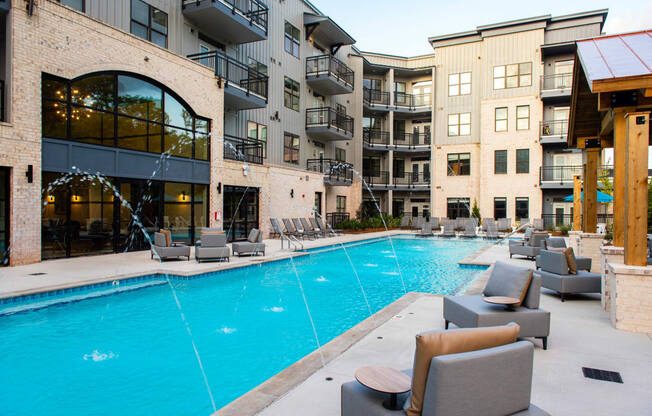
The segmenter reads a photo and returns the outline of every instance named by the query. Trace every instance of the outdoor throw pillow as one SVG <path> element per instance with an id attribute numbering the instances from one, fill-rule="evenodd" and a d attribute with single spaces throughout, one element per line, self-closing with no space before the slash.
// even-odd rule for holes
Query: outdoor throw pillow
<path id="1" fill-rule="evenodd" d="M 514 307 L 519 307 L 523 301 L 525 297 L 531 281 L 532 280 L 533 270 L 523 267 L 511 265 L 503 262 L 497 261 L 494 266 L 484 290 L 484 295 L 489 297 L 492 296 L 505 296 L 519 299 L 521 301 Z"/>
<path id="2" fill-rule="evenodd" d="M 407 416 L 418 416 L 422 413 L 426 383 L 432 358 L 436 356 L 468 352 L 504 345 L 515 342 L 520 330 L 520 326 L 512 322 L 504 326 L 442 330 L 431 331 L 416 335 L 416 346 L 413 370 L 411 398 L 405 406 Z"/>
<path id="3" fill-rule="evenodd" d="M 563 251 L 566 257 L 567 262 L 569 269 L 569 274 L 573 274 L 576 275 L 577 273 L 577 266 L 573 249 L 572 247 L 568 247 Z"/>
<path id="4" fill-rule="evenodd" d="M 160 231 L 159 232 L 165 236 L 166 242 L 166 247 L 170 247 L 171 245 L 171 234 L 169 230 L 160 229 Z"/>

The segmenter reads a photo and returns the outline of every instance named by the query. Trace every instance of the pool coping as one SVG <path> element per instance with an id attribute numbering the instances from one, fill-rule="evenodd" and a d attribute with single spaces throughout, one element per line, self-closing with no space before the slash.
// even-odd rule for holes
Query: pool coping
<path id="1" fill-rule="evenodd" d="M 443 296 L 435 294 L 416 292 L 409 292 L 396 300 L 327 343 L 320 348 L 312 352 L 215 412 L 211 416 L 252 416 L 257 414 L 300 384 L 325 365 L 338 357 L 371 332 L 391 319 L 395 315 L 420 298 Z"/>

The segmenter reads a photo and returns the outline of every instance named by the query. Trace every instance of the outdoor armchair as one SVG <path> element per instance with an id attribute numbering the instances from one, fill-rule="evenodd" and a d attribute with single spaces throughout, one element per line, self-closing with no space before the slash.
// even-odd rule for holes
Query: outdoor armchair
<path id="1" fill-rule="evenodd" d="M 326 237 L 329 231 L 323 228 L 322 227 L 317 220 L 317 218 L 311 217 L 310 216 L 309 221 L 312 226 L 313 230 L 314 230 L 319 233 L 324 237 Z"/>
<path id="2" fill-rule="evenodd" d="M 201 237 L 201 241 L 196 244 L 195 249 L 195 258 L 200 264 L 202 261 L 223 260 L 229 261 L 230 255 L 230 250 L 226 243 L 226 234 L 222 233 L 202 233 Z"/>
<path id="3" fill-rule="evenodd" d="M 548 238 L 548 234 L 539 232 L 533 232 L 529 238 L 528 242 L 523 244 L 517 241 L 509 241 L 509 250 L 510 258 L 514 255 L 518 255 L 528 258 L 526 259 L 534 260 L 539 253 L 541 249 L 541 241 Z"/>
<path id="4" fill-rule="evenodd" d="M 550 237 L 541 241 L 541 249 L 546 250 L 549 248 L 567 248 L 566 241 L 563 237 Z M 583 270 L 590 271 L 592 264 L 592 259 L 588 257 L 577 257 L 576 255 L 575 260 L 578 270 Z M 536 265 L 537 269 L 541 267 L 539 255 L 537 255 L 536 261 Z"/>
<path id="5" fill-rule="evenodd" d="M 559 292 L 562 303 L 568 294 L 589 293 L 601 293 L 601 275 L 578 269 L 577 274 L 570 274 L 567 259 L 565 253 L 541 250 L 538 259 L 540 269 L 535 271 L 535 275 L 541 276 L 542 287 Z"/>
<path id="6" fill-rule="evenodd" d="M 263 234 L 260 230 L 256 229 L 252 229 L 249 234 L 247 241 L 241 242 L 236 242 L 232 243 L 232 247 L 234 255 L 237 254 L 239 257 L 243 254 L 247 254 L 256 255 L 260 253 L 264 256 L 265 254 L 265 245 L 262 241 Z"/>
<path id="7" fill-rule="evenodd" d="M 190 261 L 190 247 L 186 245 L 171 242 L 169 230 L 165 232 L 154 232 L 154 240 L 151 249 L 151 256 L 152 260 L 156 256 L 160 261 L 185 257 Z"/>
<path id="8" fill-rule="evenodd" d="M 499 237 L 499 234 L 495 223 L 492 218 L 483 226 L 486 226 L 486 238 L 489 238 L 494 239 Z"/>
<path id="9" fill-rule="evenodd" d="M 300 218 L 300 222 L 302 226 L 303 230 L 304 230 L 313 234 L 314 236 L 319 237 L 324 236 L 320 228 L 318 226 L 317 229 L 313 228 L 306 218 Z"/>
<path id="10" fill-rule="evenodd" d="M 476 222 L 475 222 L 471 219 L 469 219 L 466 223 L 464 229 L 464 231 L 462 235 L 464 237 L 471 238 L 476 237 Z"/>

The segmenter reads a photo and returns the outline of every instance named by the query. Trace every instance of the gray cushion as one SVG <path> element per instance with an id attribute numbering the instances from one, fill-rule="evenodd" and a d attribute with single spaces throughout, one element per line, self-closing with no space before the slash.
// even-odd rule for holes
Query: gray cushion
<path id="1" fill-rule="evenodd" d="M 158 247 L 166 247 L 167 245 L 166 239 L 164 235 L 161 233 L 156 232 L 155 234 L 154 232 L 154 245 Z"/>
<path id="2" fill-rule="evenodd" d="M 562 237 L 550 237 L 545 240 L 546 242 L 545 244 L 547 248 L 565 248 L 567 247 L 565 239 Z"/>
<path id="3" fill-rule="evenodd" d="M 574 275 L 567 274 L 563 275 L 553 273 L 542 270 L 535 272 L 542 277 L 542 287 L 565 294 L 584 293 L 601 293 L 601 275 L 587 272 L 585 271 L 578 271 L 578 274 Z"/>
<path id="4" fill-rule="evenodd" d="M 532 270 L 528 268 L 513 265 L 497 261 L 494 266 L 484 290 L 485 296 L 505 296 L 519 299 L 523 299 L 525 293 L 529 286 L 532 275 Z"/>
<path id="5" fill-rule="evenodd" d="M 226 234 L 219 234 L 205 233 L 201 235 L 201 247 L 224 247 L 226 244 Z"/>
<path id="6" fill-rule="evenodd" d="M 259 231 L 255 228 L 250 231 L 250 232 L 247 239 L 248 242 L 255 243 L 258 237 Z"/>

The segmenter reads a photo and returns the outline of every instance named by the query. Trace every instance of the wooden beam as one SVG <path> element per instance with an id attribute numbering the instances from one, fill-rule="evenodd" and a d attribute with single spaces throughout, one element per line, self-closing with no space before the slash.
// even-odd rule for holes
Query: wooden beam
<path id="1" fill-rule="evenodd" d="M 585 149 L 586 159 L 584 170 L 584 182 L 582 210 L 583 214 L 583 231 L 589 233 L 595 233 L 597 230 L 597 174 L 598 162 L 601 149 L 599 148 L 591 148 L 589 149 Z"/>
<path id="2" fill-rule="evenodd" d="M 582 227 L 581 225 L 582 211 L 582 200 L 581 196 L 582 190 L 582 181 L 580 175 L 576 175 L 574 178 L 573 204 L 573 231 L 581 231 Z"/>
<path id="3" fill-rule="evenodd" d="M 643 96 L 647 98 L 648 98 L 652 97 L 652 88 L 646 88 L 643 92 Z"/>
<path id="4" fill-rule="evenodd" d="M 650 112 L 629 112 L 626 117 L 626 140 L 627 158 L 625 175 L 626 179 L 625 194 L 625 211 L 624 256 L 625 264 L 637 266 L 647 266 L 647 222 L 648 200 L 648 147 L 650 130 L 649 119 Z"/>
<path id="5" fill-rule="evenodd" d="M 614 111 L 609 110 L 611 111 L 606 111 L 602 116 L 600 132 L 599 135 L 602 136 L 606 136 L 610 134 L 613 130 L 614 127 L 613 123 Z"/>
<path id="6" fill-rule="evenodd" d="M 644 76 L 639 76 L 635 77 L 601 80 L 593 81 L 591 90 L 593 93 L 622 91 L 643 89 L 652 88 L 652 75 L 646 75 Z"/>
<path id="7" fill-rule="evenodd" d="M 613 204 L 614 214 L 614 221 L 613 242 L 614 246 L 624 247 L 625 208 L 625 185 L 626 187 L 625 172 L 627 155 L 626 146 L 626 116 L 628 111 L 632 111 L 632 108 L 619 108 L 614 111 L 614 175 L 613 194 L 614 200 Z"/>

